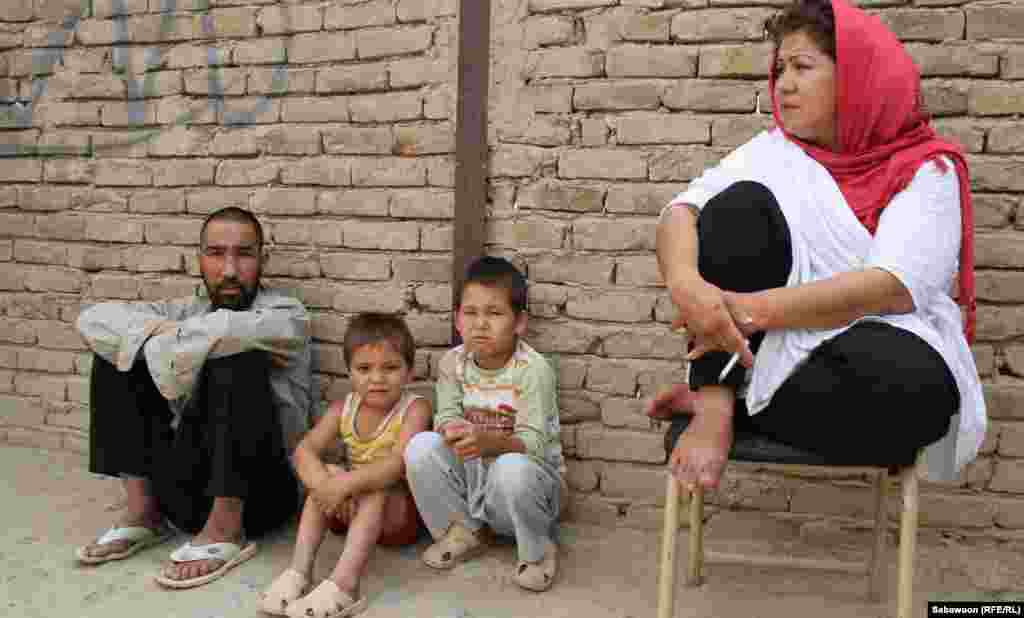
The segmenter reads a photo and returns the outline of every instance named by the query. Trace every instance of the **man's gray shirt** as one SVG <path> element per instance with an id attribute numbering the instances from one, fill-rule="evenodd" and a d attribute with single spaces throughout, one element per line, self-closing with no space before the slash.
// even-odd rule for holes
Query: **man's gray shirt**
<path id="1" fill-rule="evenodd" d="M 153 381 L 177 419 L 194 393 L 200 372 L 206 361 L 252 350 L 262 350 L 287 361 L 286 367 L 271 363 L 270 381 L 282 427 L 285 443 L 290 454 L 307 429 L 314 407 L 310 316 L 301 302 L 278 291 L 262 287 L 248 311 L 214 310 L 203 286 L 198 286 L 194 296 L 158 302 L 110 302 L 97 304 L 83 311 L 78 318 L 77 327 L 87 344 L 95 353 L 113 364 L 121 371 L 130 371 L 140 351 L 144 354 Z M 152 335 L 169 321 L 178 322 L 177 328 Z"/>

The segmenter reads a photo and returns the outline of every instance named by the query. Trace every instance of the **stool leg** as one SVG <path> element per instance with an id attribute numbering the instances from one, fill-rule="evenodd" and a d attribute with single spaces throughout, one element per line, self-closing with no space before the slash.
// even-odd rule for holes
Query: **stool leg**
<path id="1" fill-rule="evenodd" d="M 897 614 L 898 618 L 913 618 L 912 609 L 914 562 L 918 517 L 918 467 L 920 460 L 920 456 L 915 464 L 904 469 L 901 474 L 903 497 L 903 510 L 901 515 L 897 599 L 898 610 Z"/>
<path id="2" fill-rule="evenodd" d="M 703 545 L 703 487 L 698 484 L 691 493 L 690 509 L 689 514 L 690 521 L 689 540 L 689 556 L 687 580 L 687 586 L 694 586 L 701 585 L 704 558 Z"/>
<path id="3" fill-rule="evenodd" d="M 666 498 L 661 552 L 659 568 L 658 603 L 657 618 L 671 618 L 674 608 L 674 596 L 677 536 L 679 525 L 679 507 L 681 499 L 681 489 L 679 483 L 670 472 L 667 479 Z"/>
<path id="4" fill-rule="evenodd" d="M 885 509 L 885 502 L 888 478 L 887 470 L 883 468 L 878 473 L 876 479 L 875 540 L 869 569 L 868 592 L 868 599 L 872 602 L 877 602 L 881 599 L 882 578 L 884 570 L 886 542 L 887 520 Z"/>

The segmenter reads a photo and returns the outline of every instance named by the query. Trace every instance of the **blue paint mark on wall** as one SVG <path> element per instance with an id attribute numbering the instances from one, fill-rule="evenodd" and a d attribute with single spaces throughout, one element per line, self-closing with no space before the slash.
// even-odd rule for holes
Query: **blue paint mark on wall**
<path id="1" fill-rule="evenodd" d="M 83 0 L 80 12 L 63 18 L 57 30 L 46 35 L 47 46 L 32 50 L 32 63 L 30 96 L 26 99 L 17 95 L 0 98 L 0 128 L 32 128 L 36 107 L 46 93 L 49 80 L 55 68 L 64 62 L 65 42 L 70 39 L 89 10 L 89 0 Z M 114 38 L 111 50 L 112 72 L 124 82 L 130 123 L 145 127 L 146 100 L 157 96 L 158 73 L 153 70 L 162 66 L 163 51 L 155 46 L 144 50 L 144 76 L 140 79 L 129 74 L 130 34 L 126 0 L 115 0 L 112 7 Z M 266 112 L 272 104 L 269 96 L 258 96 L 251 109 L 225 110 L 223 74 L 219 67 L 221 60 L 216 47 L 208 46 L 207 51 L 207 71 L 210 92 L 203 104 L 214 112 L 224 126 L 230 127 L 252 125 L 260 113 Z M 121 143 L 106 144 L 103 148 L 117 148 L 152 139 L 163 129 L 190 123 L 200 110 L 196 108 L 180 115 L 164 127 L 141 131 Z M 81 155 L 81 152 L 64 150 L 59 147 L 28 147 L 24 145 L 0 143 L 0 155 L 39 156 L 66 154 Z M 193 0 L 193 11 L 198 13 L 203 34 L 214 39 L 217 34 L 215 16 L 209 12 L 209 0 Z M 271 95 L 283 94 L 287 89 L 288 77 L 286 59 L 283 55 L 272 67 Z M 161 0 L 161 38 L 166 37 L 174 27 L 178 0 Z"/>

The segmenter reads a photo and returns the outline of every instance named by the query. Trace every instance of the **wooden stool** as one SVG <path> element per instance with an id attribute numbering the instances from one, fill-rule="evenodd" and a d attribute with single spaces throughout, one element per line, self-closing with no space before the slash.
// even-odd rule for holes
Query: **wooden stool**
<path id="1" fill-rule="evenodd" d="M 865 564 L 835 560 L 823 560 L 768 556 L 753 556 L 703 551 L 703 488 L 698 485 L 690 495 L 689 530 L 689 559 L 686 580 L 687 587 L 702 583 L 704 561 L 713 562 L 847 572 L 868 575 L 867 596 L 872 601 L 879 601 L 881 594 L 886 525 L 885 499 L 890 466 L 837 464 L 830 463 L 821 456 L 796 449 L 759 435 L 737 433 L 729 457 L 731 461 L 758 463 L 777 470 L 798 470 L 809 466 L 822 467 L 841 467 L 847 471 L 868 471 L 876 480 L 875 525 L 874 543 L 870 560 Z M 921 459 L 920 452 L 915 463 L 899 470 L 903 494 L 898 561 L 897 592 L 898 618 L 911 618 L 913 566 L 918 520 L 918 476 Z M 671 618 L 673 612 L 679 508 L 685 492 L 673 475 L 668 476 L 659 573 L 657 618 Z M 665 437 L 666 452 L 671 453 L 677 440 L 689 423 L 690 416 L 679 416 L 674 419 Z"/>

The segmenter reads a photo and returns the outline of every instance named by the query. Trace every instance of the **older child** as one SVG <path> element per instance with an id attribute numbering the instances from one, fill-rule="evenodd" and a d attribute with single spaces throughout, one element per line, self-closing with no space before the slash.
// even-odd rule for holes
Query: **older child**
<path id="1" fill-rule="evenodd" d="M 298 445 L 295 455 L 296 470 L 309 492 L 300 522 L 292 564 L 262 593 L 259 605 L 264 612 L 298 618 L 337 618 L 354 615 L 366 608 L 366 599 L 360 593 L 360 580 L 375 544 L 402 545 L 416 541 L 419 522 L 415 506 L 403 479 L 402 451 L 412 437 L 430 426 L 431 405 L 419 396 L 403 393 L 403 388 L 411 378 L 415 351 L 413 339 L 405 323 L 398 317 L 380 314 L 361 314 L 351 321 L 344 338 L 344 351 L 353 389 L 344 401 L 333 401 L 325 415 Z M 341 529 L 348 528 L 342 555 L 330 577 L 306 595 L 318 549 L 327 529 Z M 340 436 L 347 448 L 348 470 L 323 463 L 322 455 Z"/>
<path id="2" fill-rule="evenodd" d="M 431 567 L 445 570 L 486 548 L 487 526 L 497 533 L 516 537 L 519 560 L 513 579 L 523 588 L 543 592 L 552 585 L 557 567 L 557 549 L 554 539 L 564 488 L 555 371 L 541 355 L 519 338 L 526 332 L 526 279 L 511 263 L 499 258 L 483 257 L 470 266 L 461 294 L 455 323 L 465 343 L 447 353 L 441 360 L 436 388 L 437 399 L 436 432 L 425 432 L 413 437 L 405 451 L 408 480 L 417 505 L 435 541 L 425 552 L 422 560 Z"/>

